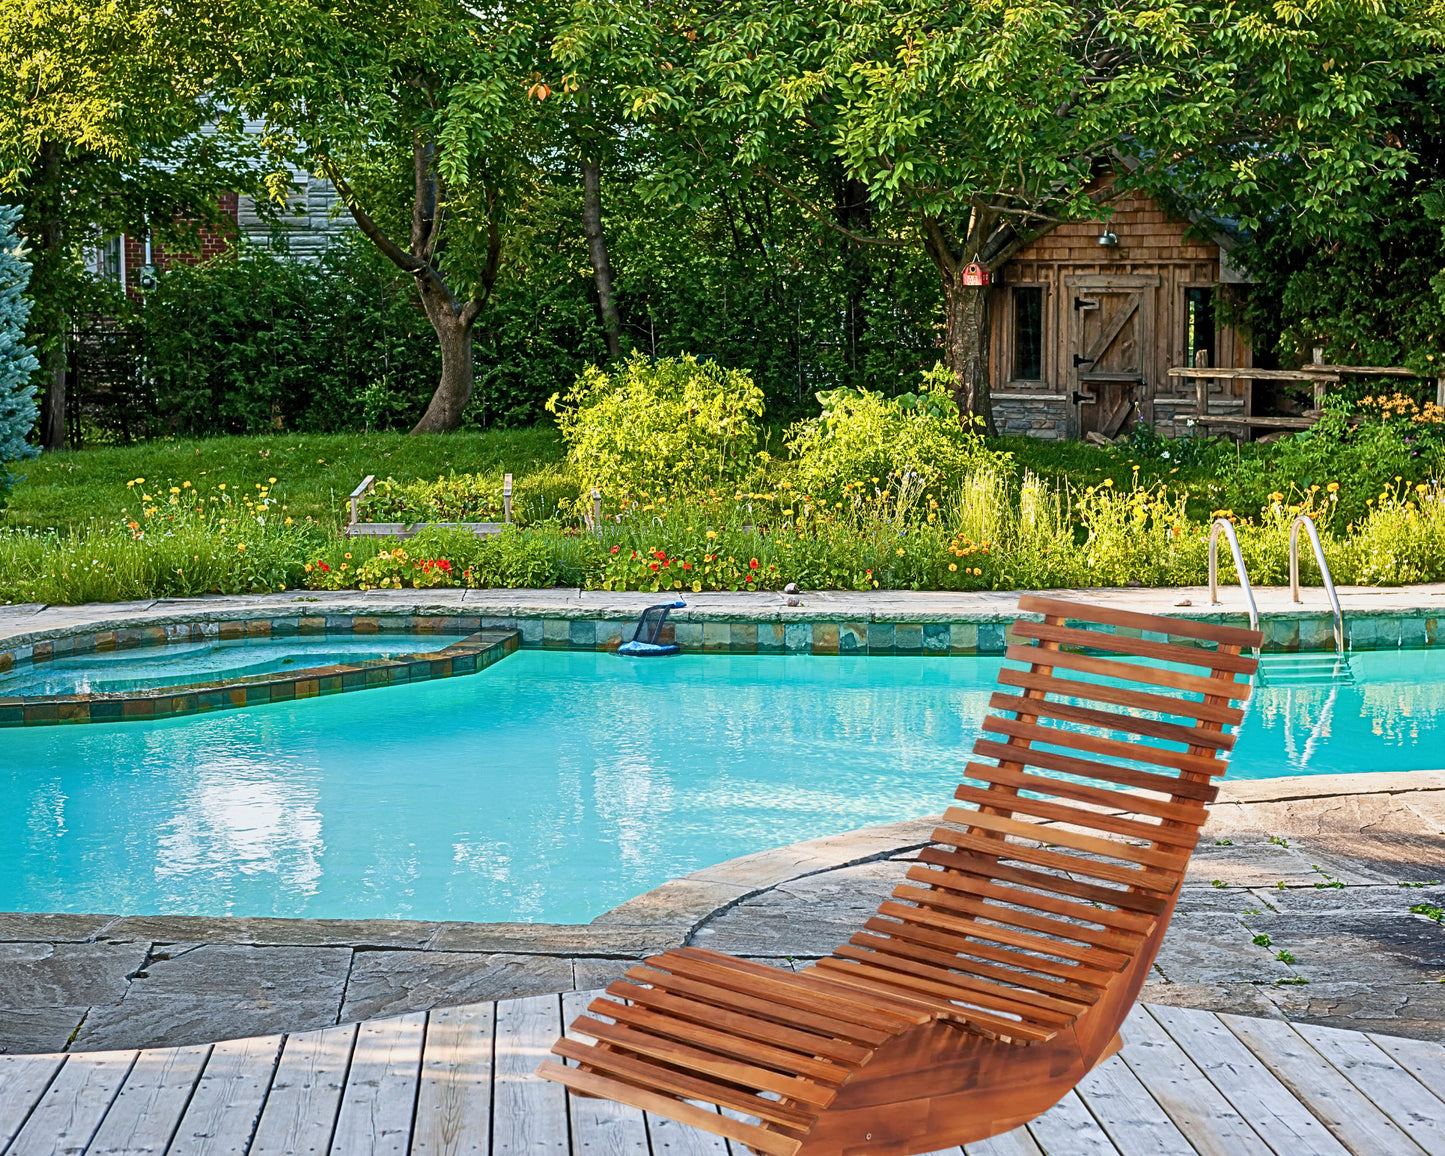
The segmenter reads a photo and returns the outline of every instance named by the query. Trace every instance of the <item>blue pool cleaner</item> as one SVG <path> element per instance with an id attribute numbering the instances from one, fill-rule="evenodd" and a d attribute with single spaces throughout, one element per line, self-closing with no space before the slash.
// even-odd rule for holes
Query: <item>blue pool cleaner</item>
<path id="1" fill-rule="evenodd" d="M 643 611 L 631 640 L 620 645 L 617 652 L 620 656 L 639 657 L 656 657 L 679 653 L 680 648 L 675 644 L 657 642 L 670 609 L 685 607 L 683 600 L 649 606 Z"/>

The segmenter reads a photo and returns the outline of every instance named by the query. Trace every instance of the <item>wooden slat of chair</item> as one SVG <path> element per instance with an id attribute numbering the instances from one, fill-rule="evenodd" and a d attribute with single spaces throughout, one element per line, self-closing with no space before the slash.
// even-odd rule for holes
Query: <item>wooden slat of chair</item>
<path id="1" fill-rule="evenodd" d="M 939 827 L 932 833 L 932 841 L 983 855 L 998 854 L 1002 858 L 1063 871 L 1167 896 L 1172 893 L 1175 883 L 1168 873 L 1139 868 L 1126 867 L 1021 843 L 960 833 Z M 1057 832 L 1060 843 L 1066 833 Z"/>
<path id="2" fill-rule="evenodd" d="M 745 1087 L 774 1092 L 805 1105 L 820 1107 L 830 1104 L 835 1095 L 834 1089 L 803 1078 L 783 1075 L 772 1070 L 728 1058 L 703 1048 L 687 1045 L 619 1024 L 612 1024 L 584 1015 L 575 1021 L 573 1028 L 576 1032 L 633 1053 Z"/>
<path id="3" fill-rule="evenodd" d="M 767 978 L 780 973 L 784 982 L 811 993 L 816 993 L 819 989 L 813 979 L 763 964 L 698 947 L 682 947 L 676 953 L 692 958 L 723 963 L 742 972 L 761 978 Z M 841 998 L 858 998 L 859 1005 L 871 1009 L 874 1013 L 889 1012 L 902 1016 L 913 1018 L 915 1022 L 927 1022 L 925 1016 L 919 1021 L 916 1001 L 902 994 L 892 998 L 881 998 L 877 996 L 865 999 L 845 990 L 839 990 L 833 993 Z"/>
<path id="4" fill-rule="evenodd" d="M 967 994 L 946 983 L 936 983 L 876 967 L 827 956 L 813 966 L 829 979 L 859 990 L 887 996 L 901 989 L 906 990 L 935 1011 L 936 1015 L 987 1034 L 1019 1042 L 1045 1042 L 1058 1034 L 1056 1029 L 1036 1022 L 1006 1017 L 981 1008 L 961 1005 L 951 1001 L 968 999 Z"/>
<path id="5" fill-rule="evenodd" d="M 896 1031 L 905 1026 L 927 1021 L 915 1015 L 902 1016 L 889 1009 L 880 1009 L 873 1014 L 862 999 L 844 1000 L 828 995 L 822 995 L 783 980 L 771 981 L 731 970 L 706 961 L 701 961 L 672 953 L 646 961 L 656 969 L 713 982 L 717 985 L 803 1009 L 818 1008 L 837 1018 Z M 791 976 L 776 968 L 781 976 Z"/>
<path id="6" fill-rule="evenodd" d="M 935 912 L 950 915 L 965 925 L 969 936 L 1111 972 L 1128 960 L 1127 954 L 1107 950 L 1076 945 L 1070 942 L 1043 937 L 1017 928 L 980 920 L 975 909 L 963 899 L 938 890 L 899 885 L 893 892 L 895 899 L 911 902 Z"/>
<path id="7" fill-rule="evenodd" d="M 891 1037 L 891 1030 L 844 1021 L 807 1010 L 719 987 L 713 983 L 672 972 L 663 972 L 641 966 L 628 969 L 624 977 L 637 983 L 646 983 L 659 992 L 682 994 L 724 1010 L 743 1012 L 762 1020 L 809 1032 L 824 1033 L 834 1039 L 871 1050 Z"/>
<path id="8" fill-rule="evenodd" d="M 1160 820 L 1173 820 L 1176 824 L 1195 825 L 1203 822 L 1205 815 L 1202 804 L 1195 802 L 1176 804 L 1164 799 L 1061 778 L 1029 775 L 1026 771 L 1005 766 L 969 762 L 964 772 L 967 779 L 1008 788 L 1016 792 L 1026 791 L 1079 802 L 1114 814 L 1132 813 Z M 1180 834 L 1180 846 L 1188 836 Z M 973 789 L 964 784 L 960 789 Z"/>
<path id="9" fill-rule="evenodd" d="M 1252 674 L 1254 669 L 1253 660 L 1211 649 L 1148 641 L 1103 631 L 1085 630 L 1054 625 L 1049 622 L 1038 623 L 1021 621 L 1014 625 L 1013 632 L 1016 637 L 1029 637 L 1040 641 L 1153 659 L 1157 661 L 1203 667 L 1213 670 Z"/>
<path id="10" fill-rule="evenodd" d="M 940 960 L 949 959 L 949 966 L 967 973 L 1054 997 L 1064 1001 L 1086 1006 L 1097 1001 L 1100 989 L 1042 975 L 1035 971 L 1023 969 L 1030 957 L 1017 955 L 1015 966 L 1001 966 L 960 951 L 960 945 L 968 942 L 958 937 L 911 924 L 874 917 L 865 922 L 865 930 L 850 937 L 850 943 L 867 945 L 882 940 L 934 951 Z"/>
<path id="11" fill-rule="evenodd" d="M 967 995 L 982 1008 L 998 1010 L 1057 1027 L 1071 1022 L 1083 1005 L 1077 1001 L 1066 1000 L 979 979 L 962 969 L 963 961 L 956 957 L 885 937 L 860 934 L 835 950 L 834 957 L 907 972 L 925 978 L 933 978 Z"/>
<path id="12" fill-rule="evenodd" d="M 1102 683 L 1093 683 L 1067 679 L 1033 670 L 1018 670 L 1003 667 L 998 678 L 1001 684 L 1043 694 L 1053 694 L 1066 698 L 1105 703 L 1127 709 L 1148 711 L 1169 716 L 1219 723 L 1223 725 L 1237 725 L 1242 722 L 1244 713 L 1241 709 L 1226 705 L 1211 704 L 1187 698 L 1156 694 Z"/>
<path id="13" fill-rule="evenodd" d="M 964 830 L 939 829 L 891 900 L 832 956 L 797 974 L 691 947 L 668 952 L 628 975 L 590 1009 L 614 1022 L 584 1018 L 576 1030 L 600 1041 L 591 1047 L 563 1040 L 584 1068 L 547 1071 L 583 1092 L 606 1095 L 678 1119 L 746 1143 L 769 1156 L 843 1156 L 873 1149 L 886 1156 L 943 1148 L 991 1136 L 1029 1118 L 987 1099 L 1008 1067 L 989 1061 L 962 1083 L 931 1064 L 965 1064 L 979 1046 L 1053 1055 L 1034 1071 L 1036 1112 L 1054 1101 L 1117 1044 L 1117 1023 L 1138 991 L 1163 931 L 1233 737 L 1222 728 L 1238 724 L 1254 662 L 1239 652 L 1260 642 L 1257 633 L 1030 596 L 1020 609 L 1045 614 L 1044 624 L 1019 623 L 1007 656 L 1031 669 L 1002 671 L 999 682 L 1023 693 L 992 695 L 990 718 L 974 753 L 999 765 L 971 762 L 946 818 Z M 696 1109 L 691 1098 L 759 1119 L 756 1127 Z M 1074 752 L 1170 769 L 1169 775 L 1082 757 Z M 720 1119 L 735 1129 L 754 1127 L 763 1144 L 722 1131 Z M 1055 667 L 1128 685 L 1056 677 Z M 1207 671 L 1207 677 L 1147 665 L 1163 661 Z M 1033 1103 L 1013 1079 L 1004 1099 Z M 931 1025 L 942 1020 L 959 1026 L 941 1036 Z M 1083 1067 L 1058 1066 L 1067 1052 Z"/>
<path id="14" fill-rule="evenodd" d="M 1070 621 L 1082 621 L 1121 628 L 1155 632 L 1243 649 L 1260 645 L 1262 641 L 1260 634 L 1253 630 L 1182 618 L 1165 617 L 1146 613 L 1096 605 L 1086 605 L 1042 595 L 1025 594 L 1020 596 L 1019 609 L 1026 613 L 1037 613 Z"/>
<path id="15" fill-rule="evenodd" d="M 1222 749 L 1231 749 L 1236 741 L 1234 734 L 1202 732 L 1197 728 L 1150 718 L 1064 703 L 1053 702 L 1042 698 L 1006 694 L 996 691 L 989 700 L 989 708 L 1070 722 L 1172 742 L 1210 746 Z"/>
<path id="16" fill-rule="evenodd" d="M 1250 686 L 1246 683 L 1207 679 L 1203 677 L 1145 665 L 1089 656 L 1067 651 L 1048 651 L 1048 665 L 1126 682 L 1178 690 L 1190 693 L 1240 700 L 1249 698 Z M 1040 648 L 1026 645 L 1011 645 L 1006 648 L 1005 658 L 1026 664 L 1045 663 L 1040 657 Z M 1213 692 L 1207 683 L 1212 681 L 1221 689 Z"/>
<path id="17" fill-rule="evenodd" d="M 1159 877 L 1144 884 L 1154 883 L 1165 890 L 1171 890 L 1177 880 L 1170 876 L 1188 862 L 1189 849 L 1142 847 L 1119 841 L 1086 834 L 1057 826 L 1003 817 L 981 809 L 950 807 L 945 810 L 944 819 L 971 830 L 978 829 L 1035 841 L 1054 847 L 1062 847 L 1159 870 L 1148 873 Z M 1083 873 L 1099 870 L 1103 865 L 1090 861 L 1089 867 L 1078 869 Z M 1129 875 L 1118 880 L 1136 886 L 1138 875 Z"/>
<path id="18" fill-rule="evenodd" d="M 979 899 L 968 878 L 948 876 L 945 872 L 923 868 L 913 868 L 907 873 L 907 879 L 950 894 L 953 910 L 1021 929 L 1039 932 L 1128 955 L 1139 945 L 1140 935 L 1039 915 Z"/>
<path id="19" fill-rule="evenodd" d="M 1154 928 L 1155 920 L 1148 916 L 1093 904 L 1077 903 L 1056 894 L 999 885 L 977 874 L 968 874 L 939 865 L 931 865 L 931 860 L 923 860 L 909 869 L 906 877 L 911 880 L 934 882 L 946 889 L 965 890 L 973 897 L 1049 913 L 1073 920 L 1138 936 L 1146 935 Z"/>
<path id="20" fill-rule="evenodd" d="M 748 1015 L 709 1003 L 672 994 L 659 988 L 626 981 L 615 981 L 605 990 L 608 995 L 673 1015 L 680 1019 L 723 1028 L 744 1038 L 753 1039 L 810 1055 L 854 1065 L 865 1063 L 872 1052 L 868 1048 L 814 1032 L 805 1031 L 770 1020 Z"/>
<path id="21" fill-rule="evenodd" d="M 1161 843 L 1188 851 L 1197 843 L 1198 836 L 1178 829 L 1125 817 L 1115 813 L 1090 810 L 1046 799 L 1020 795 L 1010 802 L 1011 810 L 1041 819 L 1132 838 Z M 955 790 L 955 799 L 981 807 L 993 805 L 998 795 L 987 790 L 961 785 Z"/>
<path id="22" fill-rule="evenodd" d="M 1127 742 L 1054 726 L 987 715 L 980 724 L 981 730 L 1035 743 L 1041 743 L 1101 756 L 1208 775 L 1222 774 L 1228 767 L 1223 761 L 1210 756 L 1151 747 L 1146 744 Z"/>
<path id="23" fill-rule="evenodd" d="M 638 1082 L 688 1099 L 704 1101 L 793 1129 L 805 1129 L 815 1117 L 815 1112 L 786 1105 L 781 1101 L 760 1096 L 732 1085 L 690 1074 L 669 1066 L 657 1064 L 612 1048 L 602 1048 L 565 1037 L 553 1049 L 554 1053 L 628 1082 Z"/>
<path id="24" fill-rule="evenodd" d="M 927 847 L 919 850 L 919 861 L 939 865 L 986 880 L 998 880 L 1099 904 L 1104 914 L 1111 908 L 1148 916 L 1159 916 L 1164 910 L 1168 901 L 1157 896 L 1087 882 L 1062 875 L 1035 871 L 1019 865 L 998 863 L 989 857 L 946 850 L 940 847 Z"/>
<path id="25" fill-rule="evenodd" d="M 589 1004 L 588 1010 L 636 1030 L 645 1032 L 796 1077 L 835 1086 L 844 1082 L 853 1069 L 853 1065 L 843 1065 L 805 1055 L 723 1030 L 635 1005 L 599 998 Z"/>
<path id="26" fill-rule="evenodd" d="M 1191 782 L 1171 776 L 1121 767 L 1071 755 L 979 739 L 974 746 L 974 754 L 1018 767 L 1036 767 L 1093 780 L 1113 783 L 1159 794 L 1178 801 L 1212 802 L 1218 793 L 1217 787 L 1206 781 Z"/>
<path id="27" fill-rule="evenodd" d="M 1114 969 L 1057 958 L 1034 951 L 1031 943 L 1020 947 L 1013 943 L 1017 936 L 1009 936 L 1007 940 L 981 934 L 977 921 L 955 916 L 939 910 L 886 901 L 879 908 L 879 914 L 905 924 L 958 936 L 958 953 L 993 962 L 1015 966 L 1057 979 L 1104 988 L 1116 973 Z"/>
<path id="28" fill-rule="evenodd" d="M 652 1112 L 742 1143 L 769 1156 L 796 1156 L 802 1145 L 800 1140 L 760 1126 L 737 1121 L 692 1105 L 683 1100 L 581 1069 L 545 1062 L 538 1068 L 538 1075 L 557 1081 L 585 1095 L 606 1098 L 645 1111 Z"/>

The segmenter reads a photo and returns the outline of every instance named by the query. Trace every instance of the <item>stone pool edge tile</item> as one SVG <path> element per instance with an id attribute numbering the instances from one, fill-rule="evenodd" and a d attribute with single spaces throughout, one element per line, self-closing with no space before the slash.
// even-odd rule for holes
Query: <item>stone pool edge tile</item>
<path id="1" fill-rule="evenodd" d="M 346 692 L 477 673 L 520 648 L 520 631 L 477 630 L 466 639 L 439 650 L 361 663 L 297 669 L 274 676 L 263 675 L 232 682 L 188 684 L 127 693 L 0 698 L 0 728 L 97 722 L 146 721 L 315 697 L 319 693 Z"/>

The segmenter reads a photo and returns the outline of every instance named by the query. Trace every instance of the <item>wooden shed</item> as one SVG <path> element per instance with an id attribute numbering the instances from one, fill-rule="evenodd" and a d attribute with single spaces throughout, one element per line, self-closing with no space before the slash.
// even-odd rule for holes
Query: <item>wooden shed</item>
<path id="1" fill-rule="evenodd" d="M 991 271 L 991 382 L 995 419 L 1000 432 L 1053 439 L 1086 437 L 1091 431 L 1112 438 L 1140 423 L 1168 437 L 1185 433 L 1198 405 L 1194 382 L 1168 376 L 1168 369 L 1181 366 L 1250 367 L 1253 363 L 1249 344 L 1232 328 L 1215 325 L 1215 302 L 1222 285 L 1245 281 L 1216 241 L 1185 238 L 1191 227 L 1142 194 L 1123 197 L 1109 219 L 1062 224 L 1018 251 L 1007 263 Z M 1249 381 L 1224 379 L 1211 382 L 1210 411 L 1223 414 L 1248 412 Z"/>

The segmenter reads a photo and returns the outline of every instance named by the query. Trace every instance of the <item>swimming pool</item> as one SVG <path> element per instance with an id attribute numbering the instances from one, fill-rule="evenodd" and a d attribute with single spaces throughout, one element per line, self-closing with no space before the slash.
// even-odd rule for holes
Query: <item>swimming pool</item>
<path id="1" fill-rule="evenodd" d="M 154 723 L 27 728 L 8 731 L 0 782 L 0 910 L 582 922 L 671 878 L 736 855 L 871 824 L 942 811 L 958 781 L 1001 660 L 729 655 L 631 661 L 592 651 L 522 651 L 473 676 Z M 1445 763 L 1434 744 L 1445 695 L 1445 658 L 1431 650 L 1356 655 L 1353 684 L 1265 686 L 1257 690 L 1229 773 L 1248 778 L 1337 771 L 1427 769 Z"/>
<path id="2" fill-rule="evenodd" d="M 26 662 L 0 673 L 0 697 L 110 693 L 219 681 L 338 664 L 359 662 L 441 649 L 468 637 L 462 634 L 360 634 L 338 633 L 332 635 L 220 639 L 216 638 L 102 652 L 88 651 L 34 663 Z"/>

